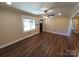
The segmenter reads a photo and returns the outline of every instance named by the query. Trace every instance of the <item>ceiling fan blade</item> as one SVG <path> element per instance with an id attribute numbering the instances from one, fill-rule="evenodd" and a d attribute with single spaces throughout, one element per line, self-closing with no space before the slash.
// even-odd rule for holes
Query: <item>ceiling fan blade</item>
<path id="1" fill-rule="evenodd" d="M 55 7 L 51 7 L 46 11 L 48 11 L 54 8 Z"/>
<path id="2" fill-rule="evenodd" d="M 56 16 L 54 14 L 48 15 L 48 11 L 53 8 L 55 7 L 52 7 L 47 10 L 44 10 L 44 12 L 43 16 L 48 16 L 46 17 L 52 16 Z"/>
<path id="3" fill-rule="evenodd" d="M 61 8 L 65 6 L 63 6 L 61 7 L 62 6 L 58 7 L 53 7 L 55 6 L 49 8 L 48 7 L 47 12 L 52 9 L 63 9 Z M 67 7 L 65 7 L 65 8 L 66 8 Z"/>

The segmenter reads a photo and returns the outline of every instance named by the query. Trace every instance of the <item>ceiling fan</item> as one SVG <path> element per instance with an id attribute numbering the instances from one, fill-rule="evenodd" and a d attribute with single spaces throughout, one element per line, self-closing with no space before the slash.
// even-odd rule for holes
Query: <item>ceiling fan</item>
<path id="1" fill-rule="evenodd" d="M 45 18 L 46 17 L 55 16 L 55 14 L 51 13 L 53 8 L 55 7 L 52 7 L 48 9 L 45 8 L 43 11 L 44 13 L 41 15 Z"/>
<path id="2" fill-rule="evenodd" d="M 52 16 L 56 16 L 55 15 L 52 11 L 53 8 L 58 9 L 56 7 L 52 7 L 48 9 L 44 9 L 43 11 L 45 12 L 42 14 L 43 18 L 44 18 Z M 61 13 L 58 13 L 58 15 L 61 15 Z"/>
<path id="3" fill-rule="evenodd" d="M 44 11 L 43 16 L 44 17 L 56 16 L 54 14 L 50 14 L 49 9 L 47 10 L 42 10 Z M 51 11 L 52 13 L 52 10 Z"/>

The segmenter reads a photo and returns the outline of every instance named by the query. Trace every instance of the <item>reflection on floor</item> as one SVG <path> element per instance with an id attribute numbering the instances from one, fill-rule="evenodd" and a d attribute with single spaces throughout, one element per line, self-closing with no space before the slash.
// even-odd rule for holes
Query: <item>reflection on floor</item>
<path id="1" fill-rule="evenodd" d="M 79 45 L 78 41 L 79 43 L 78 37 L 79 39 L 78 35 L 79 36 L 78 34 L 72 35 L 70 38 L 65 36 L 54 34 L 46 32 L 41 32 L 43 33 L 40 33 L 36 35 L 29 38 L 23 40 L 14 44 L 9 46 L 2 49 L 0 49 L 0 56 L 4 56 L 17 57 L 27 56 L 36 57 L 46 57 L 44 56 L 49 57 L 49 56 L 51 57 L 60 56 L 58 57 L 62 56 L 62 57 L 66 56 L 70 57 L 68 56 L 78 56 L 79 49 Z"/>

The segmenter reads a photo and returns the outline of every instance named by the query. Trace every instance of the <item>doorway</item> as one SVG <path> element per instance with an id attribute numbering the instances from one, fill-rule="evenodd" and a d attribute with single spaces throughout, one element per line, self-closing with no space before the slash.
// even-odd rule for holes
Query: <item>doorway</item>
<path id="1" fill-rule="evenodd" d="M 40 33 L 43 32 L 43 21 L 44 20 L 40 19 L 40 31 L 39 29 Z"/>
<path id="2" fill-rule="evenodd" d="M 72 19 L 72 32 L 75 33 L 76 31 L 77 21 L 76 17 L 75 19 Z"/>

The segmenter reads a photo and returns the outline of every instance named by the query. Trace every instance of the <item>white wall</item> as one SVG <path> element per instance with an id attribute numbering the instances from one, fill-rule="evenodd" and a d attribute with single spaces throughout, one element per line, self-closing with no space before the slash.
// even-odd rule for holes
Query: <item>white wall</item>
<path id="1" fill-rule="evenodd" d="M 44 20 L 44 31 L 46 31 L 59 34 L 64 35 L 68 35 L 69 27 L 69 17 L 63 16 L 57 16 L 55 17 L 50 17 Z"/>
<path id="2" fill-rule="evenodd" d="M 22 30 L 22 23 L 21 19 L 22 21 L 21 15 L 22 15 L 24 14 L 20 14 L 13 11 L 1 10 L 0 11 L 0 48 L 8 45 L 17 41 L 21 40 L 21 39 L 26 37 L 27 36 L 32 35 L 36 33 L 39 33 L 39 26 L 36 26 L 36 29 L 32 31 L 29 33 L 30 32 L 23 33 Z M 35 17 L 36 22 L 39 22 L 38 18 Z M 28 16 L 28 14 L 25 15 Z"/>

